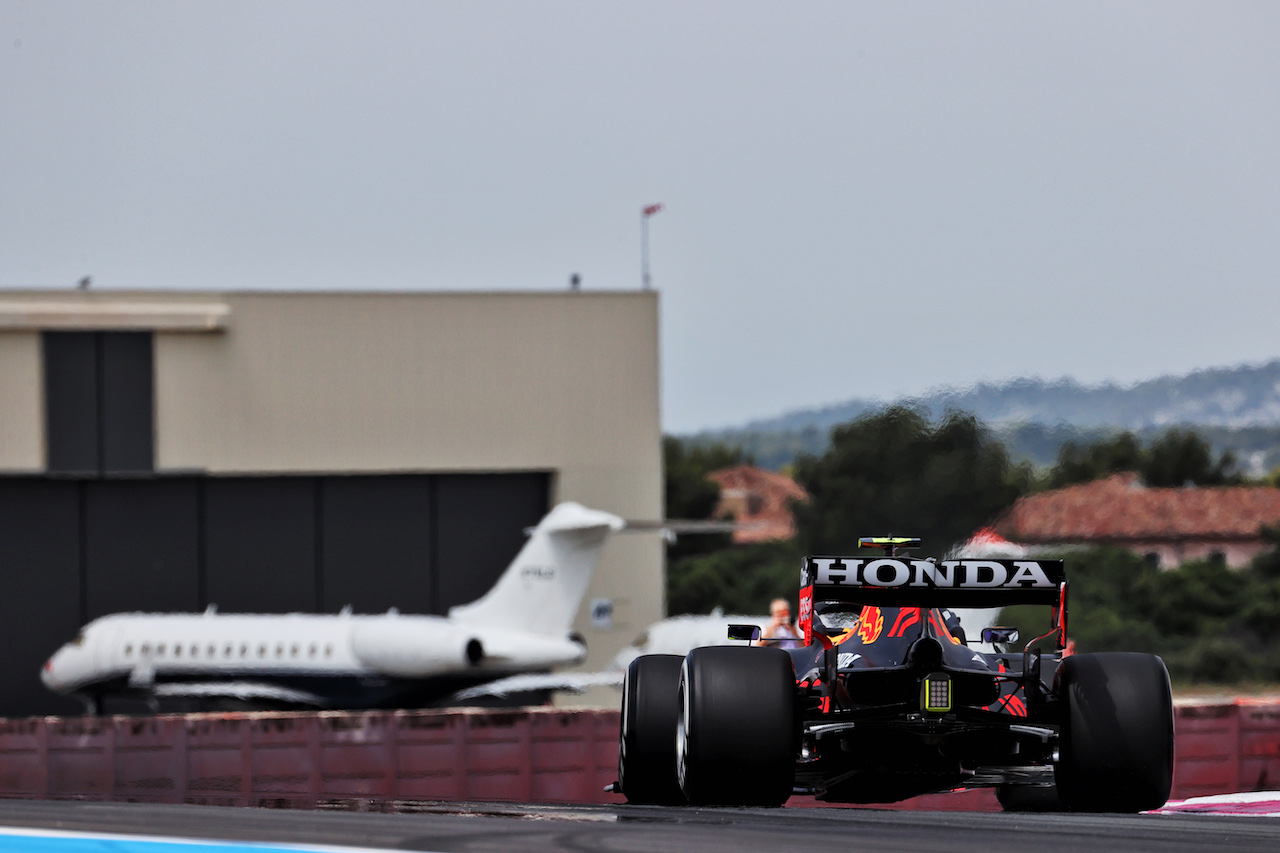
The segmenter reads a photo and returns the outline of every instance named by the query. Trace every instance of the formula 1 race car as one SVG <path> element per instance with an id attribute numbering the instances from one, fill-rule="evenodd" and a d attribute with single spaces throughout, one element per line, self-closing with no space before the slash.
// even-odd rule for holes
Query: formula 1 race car
<path id="1" fill-rule="evenodd" d="M 837 803 L 891 802 L 926 793 L 991 786 L 1007 810 L 1059 809 L 1134 812 L 1161 807 L 1169 797 L 1173 770 L 1173 713 L 1169 676 L 1161 658 L 1143 653 L 1064 654 L 1067 625 L 1067 584 L 1062 560 L 914 559 L 898 554 L 919 539 L 860 539 L 860 546 L 886 549 L 882 558 L 809 556 L 803 559 L 799 619 L 806 646 L 788 650 L 747 645 L 696 648 L 687 655 L 645 655 L 631 663 L 624 682 L 618 781 L 613 788 L 633 803 L 780 807 L 795 792 Z M 1015 650 L 1019 632 L 1012 628 L 983 628 L 981 647 L 969 644 L 951 608 L 994 608 L 1037 604 L 1050 613 L 1050 629 Z M 758 638 L 758 626 L 730 628 L 731 639 Z"/>

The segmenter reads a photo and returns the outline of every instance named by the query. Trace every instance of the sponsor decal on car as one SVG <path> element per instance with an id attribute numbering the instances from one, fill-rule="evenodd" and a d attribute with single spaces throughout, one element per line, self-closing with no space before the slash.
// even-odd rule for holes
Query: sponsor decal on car
<path id="1" fill-rule="evenodd" d="M 856 633 L 866 645 L 874 644 L 882 632 L 884 624 L 884 618 L 880 607 L 874 606 L 864 606 L 860 614 Z"/>
<path id="2" fill-rule="evenodd" d="M 798 617 L 797 621 L 802 633 L 805 645 L 813 643 L 812 628 L 813 606 L 813 589 L 812 584 L 802 586 L 799 597 Z"/>
<path id="3" fill-rule="evenodd" d="M 1041 561 L 1025 560 L 910 560 L 893 558 L 811 557 L 806 562 L 814 584 L 826 586 L 849 587 L 978 589 L 1055 589 L 1058 581 L 1050 576 L 1062 573 L 1057 565 L 1042 565 Z"/>

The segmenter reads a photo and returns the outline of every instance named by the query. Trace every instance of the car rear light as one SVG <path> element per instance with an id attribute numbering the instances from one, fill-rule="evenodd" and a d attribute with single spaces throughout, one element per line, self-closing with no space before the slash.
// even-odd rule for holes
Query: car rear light
<path id="1" fill-rule="evenodd" d="M 952 708 L 952 686 L 950 676 L 943 672 L 936 672 L 928 674 L 921 684 L 921 694 L 920 699 L 922 711 L 932 713 L 942 713 L 949 712 Z"/>

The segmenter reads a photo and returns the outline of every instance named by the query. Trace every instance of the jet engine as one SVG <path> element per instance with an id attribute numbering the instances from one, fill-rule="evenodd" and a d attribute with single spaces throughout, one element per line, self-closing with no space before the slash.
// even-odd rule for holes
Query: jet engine
<path id="1" fill-rule="evenodd" d="M 357 621 L 351 628 L 351 646 L 353 654 L 366 667 L 384 674 L 401 677 L 424 677 L 467 669 L 478 665 L 485 659 L 485 649 L 480 639 L 454 624 L 438 617 L 386 615 Z"/>

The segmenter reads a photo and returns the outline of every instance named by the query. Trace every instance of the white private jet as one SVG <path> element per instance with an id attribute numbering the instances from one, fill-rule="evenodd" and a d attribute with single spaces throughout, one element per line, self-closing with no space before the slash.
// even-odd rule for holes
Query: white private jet
<path id="1" fill-rule="evenodd" d="M 670 654 L 685 655 L 694 648 L 719 645 L 739 645 L 743 642 L 728 639 L 728 626 L 738 624 L 758 625 L 762 630 L 770 623 L 770 616 L 724 615 L 718 608 L 709 615 L 688 614 L 669 617 L 649 625 L 602 670 L 594 672 L 532 673 L 515 675 L 467 688 L 458 693 L 458 699 L 470 700 L 488 697 L 505 697 L 512 694 L 549 690 L 580 693 L 597 686 L 621 687 L 629 664 L 638 656 L 646 654 Z"/>
<path id="2" fill-rule="evenodd" d="M 238 707 L 351 708 L 420 707 L 447 701 L 463 689 L 521 673 L 541 672 L 582 661 L 586 647 L 569 631 L 607 537 L 627 525 L 621 518 L 571 502 L 555 506 L 532 531 L 528 541 L 489 592 L 474 602 L 449 609 L 448 616 L 402 615 L 394 610 L 379 615 L 329 614 L 220 614 L 212 607 L 203 613 L 116 613 L 89 622 L 75 640 L 61 647 L 44 665 L 41 678 L 49 690 L 82 698 L 91 714 L 99 711 L 104 696 L 127 695 L 144 698 L 156 709 L 163 700 L 181 709 Z"/>

